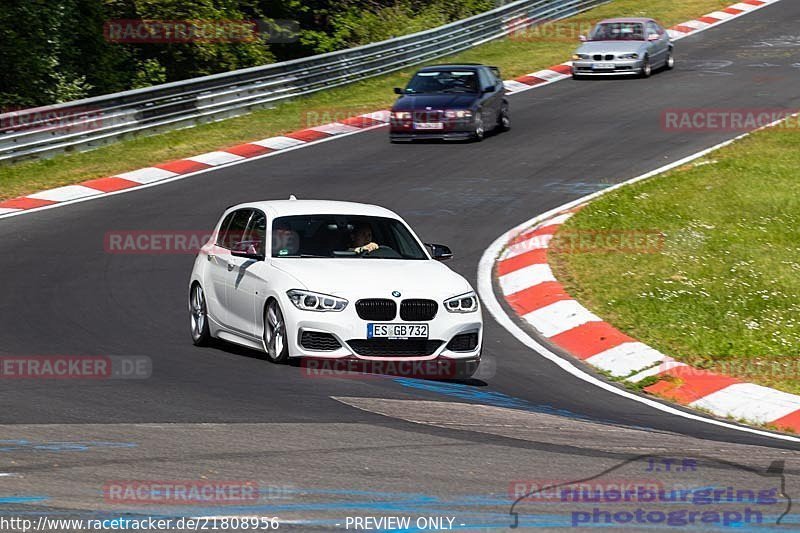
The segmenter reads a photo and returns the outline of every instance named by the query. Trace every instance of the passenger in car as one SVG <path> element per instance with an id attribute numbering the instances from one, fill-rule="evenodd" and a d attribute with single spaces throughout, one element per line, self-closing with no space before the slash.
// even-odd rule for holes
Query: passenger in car
<path id="1" fill-rule="evenodd" d="M 272 256 L 280 256 L 295 255 L 299 252 L 300 244 L 299 234 L 291 229 L 289 225 L 283 222 L 277 222 L 273 225 L 272 236 Z"/>

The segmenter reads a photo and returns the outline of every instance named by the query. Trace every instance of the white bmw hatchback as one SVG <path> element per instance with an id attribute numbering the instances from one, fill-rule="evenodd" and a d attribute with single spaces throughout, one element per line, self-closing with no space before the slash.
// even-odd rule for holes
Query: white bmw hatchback
<path id="1" fill-rule="evenodd" d="M 201 250 L 195 262 L 190 281 L 191 334 L 195 344 L 204 345 L 213 337 L 264 351 L 272 362 L 284 362 L 293 357 L 344 358 L 378 361 L 446 361 L 460 365 L 459 378 L 474 373 L 480 360 L 482 341 L 482 319 L 479 301 L 469 282 L 440 262 L 453 256 L 445 245 L 423 244 L 405 222 L 393 212 L 377 206 L 347 202 L 299 200 L 288 200 L 247 203 L 231 207 L 223 214 L 211 239 Z"/>

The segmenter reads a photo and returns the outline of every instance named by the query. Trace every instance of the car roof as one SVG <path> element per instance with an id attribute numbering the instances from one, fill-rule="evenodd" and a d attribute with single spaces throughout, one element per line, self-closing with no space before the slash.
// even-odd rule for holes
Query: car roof
<path id="1" fill-rule="evenodd" d="M 601 20 L 598 24 L 609 23 L 640 23 L 655 22 L 654 19 L 648 18 L 624 17 L 618 18 L 613 18 Z"/>
<path id="2" fill-rule="evenodd" d="M 486 68 L 488 65 L 478 64 L 443 64 L 439 65 L 427 66 L 420 69 L 419 68 L 419 72 L 432 71 L 448 68 L 450 69 L 455 68 L 469 70 L 473 70 L 479 68 Z"/>
<path id="3" fill-rule="evenodd" d="M 390 210 L 379 206 L 354 202 L 323 200 L 302 200 L 291 199 L 287 200 L 272 200 L 243 203 L 228 208 L 225 212 L 245 208 L 259 208 L 273 218 L 276 217 L 298 215 L 331 214 L 376 216 L 400 219 L 398 215 Z"/>

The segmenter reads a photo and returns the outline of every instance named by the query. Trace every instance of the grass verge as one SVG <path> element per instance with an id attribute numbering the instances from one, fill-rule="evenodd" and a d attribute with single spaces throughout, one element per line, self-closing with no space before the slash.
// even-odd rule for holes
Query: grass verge
<path id="1" fill-rule="evenodd" d="M 51 159 L 0 167 L 0 200 L 16 197 L 46 189 L 111 175 L 293 131 L 365 112 L 388 107 L 394 100 L 393 87 L 404 85 L 416 67 L 319 93 L 244 116 L 153 136 L 137 138 L 87 152 L 59 156 Z M 651 16 L 670 26 L 729 5 L 732 0 L 616 0 L 576 17 L 555 23 L 548 27 L 489 43 L 437 62 L 480 62 L 499 66 L 506 80 L 565 61 L 577 46 L 577 34 L 594 21 L 613 16 Z"/>
<path id="2" fill-rule="evenodd" d="M 589 204 L 561 228 L 569 234 L 657 231 L 664 235 L 657 253 L 597 253 L 597 249 L 551 255 L 557 277 L 577 300 L 624 332 L 683 362 L 800 395 L 800 234 L 800 191 L 797 186 L 797 170 L 800 166 L 800 134 L 793 119 L 791 125 L 758 132 L 698 161 L 650 180 L 619 189 Z"/>

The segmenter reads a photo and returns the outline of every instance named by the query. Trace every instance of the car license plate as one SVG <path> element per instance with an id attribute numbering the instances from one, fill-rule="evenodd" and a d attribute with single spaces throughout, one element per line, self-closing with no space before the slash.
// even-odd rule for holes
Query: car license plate
<path id="1" fill-rule="evenodd" d="M 612 63 L 597 63 L 593 65 L 593 69 L 600 70 L 613 70 L 616 66 Z"/>
<path id="2" fill-rule="evenodd" d="M 419 122 L 414 124 L 414 128 L 421 130 L 428 130 L 443 129 L 443 122 Z"/>
<path id="3" fill-rule="evenodd" d="M 384 338 L 397 339 L 420 338 L 428 338 L 428 324 L 407 324 L 375 323 L 369 323 L 367 326 L 367 338 Z"/>

